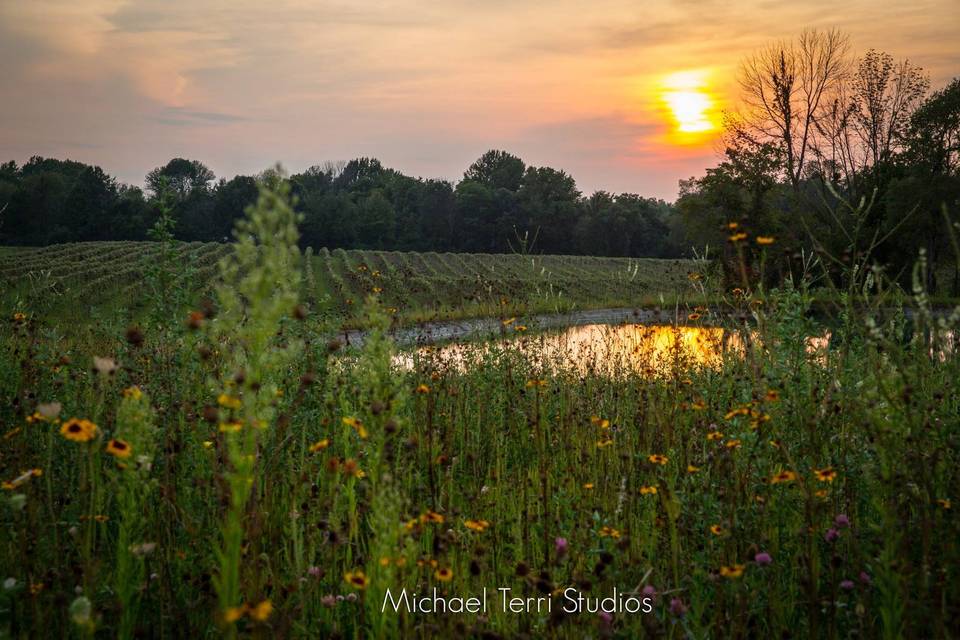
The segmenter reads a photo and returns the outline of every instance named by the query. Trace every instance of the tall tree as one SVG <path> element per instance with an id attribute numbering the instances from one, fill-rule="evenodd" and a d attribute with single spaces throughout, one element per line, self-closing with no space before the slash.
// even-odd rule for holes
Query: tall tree
<path id="1" fill-rule="evenodd" d="M 463 179 L 476 182 L 492 189 L 504 189 L 514 192 L 519 190 L 526 168 L 525 163 L 519 158 L 504 151 L 496 150 L 490 150 L 473 163 L 464 174 Z"/>
<path id="2" fill-rule="evenodd" d="M 795 190 L 799 189 L 817 130 L 817 123 L 823 109 L 839 88 L 849 69 L 847 36 L 836 30 L 821 31 L 812 29 L 803 32 L 796 41 L 783 41 L 772 44 L 747 58 L 741 68 L 739 76 L 744 109 L 729 120 L 727 134 L 755 146 L 771 143 L 777 146 L 782 156 L 785 177 Z"/>
<path id="3" fill-rule="evenodd" d="M 158 197 L 164 188 L 171 190 L 178 200 L 184 200 L 192 191 L 200 189 L 205 190 L 210 188 L 210 184 L 215 178 L 213 171 L 197 160 L 190 160 L 182 158 L 174 158 L 162 167 L 155 168 L 146 175 L 146 184 L 148 189 L 153 197 Z"/>

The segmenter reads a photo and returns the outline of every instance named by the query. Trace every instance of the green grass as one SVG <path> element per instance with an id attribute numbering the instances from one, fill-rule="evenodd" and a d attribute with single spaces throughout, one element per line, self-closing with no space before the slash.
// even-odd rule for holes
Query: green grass
<path id="1" fill-rule="evenodd" d="M 124 335 L 124 323 L 104 312 L 106 340 L 62 342 L 63 317 L 24 305 L 0 326 L 0 481 L 0 635 L 12 637 L 380 637 L 947 638 L 960 626 L 960 525 L 955 510 L 960 487 L 960 355 L 951 343 L 960 328 L 960 312 L 936 319 L 918 296 L 910 322 L 901 311 L 865 300 L 834 310 L 837 323 L 825 328 L 811 318 L 812 296 L 805 287 L 785 286 L 758 299 L 740 295 L 695 319 L 738 339 L 713 366 L 702 366 L 677 342 L 666 365 L 651 371 L 637 364 L 645 349 L 611 350 L 600 367 L 546 348 L 542 336 L 520 334 L 519 343 L 480 345 L 463 361 L 433 349 L 418 351 L 409 370 L 394 366 L 386 311 L 404 278 L 384 271 L 409 267 L 430 283 L 486 264 L 516 283 L 527 267 L 521 259 L 332 252 L 312 264 L 357 296 L 373 285 L 372 265 L 389 284 L 364 308 L 371 333 L 360 351 L 345 354 L 293 311 L 295 291 L 312 287 L 289 252 L 293 213 L 267 191 L 258 209 L 261 250 L 239 250 L 211 306 L 188 325 L 179 317 L 163 321 L 181 286 L 178 264 L 161 261 L 140 283 L 144 318 L 143 332 Z M 491 592 L 487 614 L 416 615 L 382 610 L 386 589 L 468 596 Z M 650 614 L 563 613 L 566 589 L 591 600 L 626 592 L 653 597 Z M 500 608 L 499 588 L 523 598 L 553 597 L 551 612 L 507 613 Z M 830 348 L 810 354 L 806 338 L 832 332 Z M 570 279 L 590 261 L 559 259 Z M 751 310 L 755 321 L 747 327 L 733 319 Z"/>
<path id="2" fill-rule="evenodd" d="M 696 261 L 565 256 L 540 256 L 415 253 L 321 249 L 304 262 L 302 299 L 311 309 L 315 317 L 336 325 L 356 326 L 362 323 L 362 303 L 375 287 L 381 289 L 380 300 L 400 324 L 505 314 L 557 313 L 577 309 L 672 304 L 691 295 L 688 273 L 705 269 Z M 159 242 L 90 242 L 35 248 L 0 247 L 0 281 L 4 290 L 2 301 L 9 307 L 18 299 L 33 309 L 43 308 L 61 319 L 81 323 L 87 317 L 129 315 L 135 320 L 149 305 L 143 290 L 145 274 L 159 254 Z M 217 277 L 217 261 L 231 252 L 231 244 L 177 243 L 176 260 L 185 268 L 177 280 L 195 302 L 211 292 Z"/>

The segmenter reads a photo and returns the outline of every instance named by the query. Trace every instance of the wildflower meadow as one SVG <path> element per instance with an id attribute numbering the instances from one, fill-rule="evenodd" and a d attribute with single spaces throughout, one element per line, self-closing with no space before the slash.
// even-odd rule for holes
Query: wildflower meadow
<path id="1" fill-rule="evenodd" d="M 157 260 L 141 281 L 147 307 L 136 320 L 105 314 L 95 332 L 44 312 L 42 300 L 6 308 L 0 357 L 0 528 L 0 637 L 400 637 L 949 638 L 960 625 L 960 530 L 953 502 L 960 490 L 960 363 L 955 345 L 960 311 L 931 308 L 918 277 L 910 295 L 885 287 L 880 274 L 853 275 L 856 286 L 836 293 L 831 304 L 816 304 L 805 276 L 770 289 L 750 280 L 732 291 L 710 282 L 709 272 L 690 274 L 686 302 L 669 310 L 674 320 L 624 348 L 616 327 L 603 329 L 578 350 L 518 318 L 499 315 L 497 339 L 415 348 L 392 340 L 390 311 L 405 293 L 380 283 L 364 291 L 361 344 L 349 344 L 316 317 L 318 302 L 305 299 L 296 217 L 284 182 L 265 180 L 229 251 L 220 256 L 210 296 L 191 296 L 177 281 L 177 244 L 159 230 Z M 730 243 L 750 242 L 744 230 L 732 229 Z"/>

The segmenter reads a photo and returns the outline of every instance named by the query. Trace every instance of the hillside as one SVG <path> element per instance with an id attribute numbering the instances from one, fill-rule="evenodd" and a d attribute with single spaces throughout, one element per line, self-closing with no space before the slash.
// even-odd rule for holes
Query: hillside
<path id="1" fill-rule="evenodd" d="M 308 249 L 305 254 L 302 298 L 319 318 L 342 324 L 355 324 L 363 299 L 376 291 L 387 309 L 405 323 L 429 320 L 512 313 L 540 313 L 581 308 L 645 306 L 674 300 L 690 292 L 688 273 L 702 269 L 695 261 L 568 256 L 545 256 L 396 252 L 389 251 Z M 124 309 L 134 316 L 145 308 L 150 296 L 144 284 L 150 270 L 156 268 L 161 248 L 158 243 L 125 241 L 62 244 L 39 248 L 0 247 L 0 283 L 3 289 L 2 300 L 5 307 L 21 306 L 79 320 L 99 317 L 102 311 Z M 231 245 L 216 243 L 177 243 L 174 283 L 195 301 L 209 292 L 217 278 L 217 261 L 231 250 Z"/>

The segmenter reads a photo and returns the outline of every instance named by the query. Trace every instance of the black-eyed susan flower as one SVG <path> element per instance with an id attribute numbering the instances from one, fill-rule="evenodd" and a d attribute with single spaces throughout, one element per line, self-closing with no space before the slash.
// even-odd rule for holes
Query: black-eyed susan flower
<path id="1" fill-rule="evenodd" d="M 520 332 L 525 332 L 528 328 L 524 325 L 516 325 L 514 328 L 515 331 Z"/>
<path id="2" fill-rule="evenodd" d="M 369 584 L 369 580 L 362 569 L 357 569 L 357 570 L 344 573 L 344 580 L 355 589 L 362 590 L 366 588 Z"/>
<path id="3" fill-rule="evenodd" d="M 354 459 L 348 458 L 342 463 L 341 470 L 344 475 L 353 477 L 359 479 L 366 477 L 365 473 Z"/>
<path id="4" fill-rule="evenodd" d="M 368 433 L 361 421 L 357 418 L 353 417 L 342 417 L 342 423 L 353 428 L 359 437 L 364 440 L 368 438 Z"/>
<path id="5" fill-rule="evenodd" d="M 421 515 L 421 521 L 427 523 L 441 524 L 445 521 L 445 517 L 443 515 L 430 510 Z"/>
<path id="6" fill-rule="evenodd" d="M 820 469 L 814 469 L 814 474 L 819 482 L 833 482 L 837 475 L 836 471 L 830 467 Z"/>
<path id="7" fill-rule="evenodd" d="M 691 464 L 688 464 L 687 469 L 687 473 L 692 474 L 697 473 L 700 469 L 699 467 Z"/>
<path id="8" fill-rule="evenodd" d="M 273 612 L 273 606 L 270 600 L 267 599 L 250 608 L 249 610 L 249 614 L 252 619 L 262 622 L 267 620 Z"/>
<path id="9" fill-rule="evenodd" d="M 452 580 L 453 576 L 453 571 L 449 568 L 440 568 L 435 571 L 435 578 L 439 581 L 444 582 L 448 582 Z"/>
<path id="10" fill-rule="evenodd" d="M 606 429 L 609 428 L 610 424 L 609 420 L 600 417 L 596 415 L 592 415 L 590 419 L 591 423 L 592 424 L 602 429 Z"/>
<path id="11" fill-rule="evenodd" d="M 508 326 L 515 322 L 516 321 L 516 317 L 512 317 L 502 320 L 502 325 L 504 326 Z"/>
<path id="12" fill-rule="evenodd" d="M 481 532 L 485 531 L 490 525 L 489 521 L 483 520 L 468 519 L 464 521 L 464 525 L 469 529 L 474 531 Z"/>
<path id="13" fill-rule="evenodd" d="M 742 441 L 739 439 L 732 439 L 725 443 L 726 448 L 730 449 L 734 449 L 742 447 Z"/>
<path id="14" fill-rule="evenodd" d="M 769 402 L 776 402 L 780 399 L 780 395 L 778 390 L 773 389 L 769 389 L 766 393 L 764 399 Z"/>
<path id="15" fill-rule="evenodd" d="M 135 400 L 139 400 L 142 396 L 142 390 L 137 386 L 126 387 L 122 392 L 122 396 L 126 398 L 131 398 Z"/>
<path id="16" fill-rule="evenodd" d="M 605 525 L 599 530 L 598 535 L 601 537 L 609 537 L 615 539 L 619 539 L 621 536 L 620 532 L 616 529 Z"/>
<path id="17" fill-rule="evenodd" d="M 695 312 L 688 314 L 688 320 L 693 321 L 699 320 L 701 318 L 701 314 L 696 312 Z"/>
<path id="18" fill-rule="evenodd" d="M 248 607 L 245 603 L 238 606 L 227 608 L 224 612 L 224 619 L 229 625 L 237 621 L 246 615 L 248 611 Z"/>
<path id="19" fill-rule="evenodd" d="M 427 394 L 430 392 L 430 388 L 428 385 L 420 383 L 417 387 L 416 386 L 415 393 L 420 394 Z"/>
<path id="20" fill-rule="evenodd" d="M 239 409 L 242 405 L 240 398 L 224 393 L 219 395 L 217 400 L 219 405 L 229 409 Z"/>
<path id="21" fill-rule="evenodd" d="M 638 492 L 642 495 L 654 495 L 658 493 L 658 490 L 656 486 L 641 486 Z"/>
<path id="22" fill-rule="evenodd" d="M 717 537 L 721 535 L 725 532 L 722 526 L 718 524 L 714 524 L 709 527 L 710 532 Z"/>
<path id="23" fill-rule="evenodd" d="M 531 379 L 526 382 L 525 386 L 528 388 L 538 388 L 546 386 L 546 380 L 542 379 Z"/>
<path id="24" fill-rule="evenodd" d="M 952 505 L 950 499 L 941 498 L 936 500 L 936 502 L 942 509 L 946 510 L 950 510 Z"/>
<path id="25" fill-rule="evenodd" d="M 797 479 L 797 475 L 794 471 L 786 470 L 775 474 L 771 478 L 770 483 L 772 484 L 789 483 L 793 482 Z"/>
<path id="26" fill-rule="evenodd" d="M 14 323 L 19 324 L 23 324 L 26 320 L 26 314 L 21 312 L 17 312 L 12 315 L 12 319 Z"/>
<path id="27" fill-rule="evenodd" d="M 597 441 L 596 445 L 598 449 L 606 448 L 614 444 L 614 440 L 608 437 Z"/>
<path id="28" fill-rule="evenodd" d="M 690 404 L 690 408 L 695 411 L 701 411 L 705 410 L 707 406 L 705 402 L 701 400 L 696 400 Z"/>
<path id="29" fill-rule="evenodd" d="M 97 435 L 98 429 L 97 425 L 88 420 L 84 419 L 71 418 L 61 425 L 60 434 L 67 439 L 76 442 L 87 442 L 93 439 Z"/>
<path id="30" fill-rule="evenodd" d="M 109 454 L 119 458 L 126 458 L 130 456 L 132 449 L 130 445 L 125 441 L 118 439 L 110 439 L 107 444 L 105 451 Z"/>
<path id="31" fill-rule="evenodd" d="M 744 240 L 748 237 L 746 232 L 741 231 L 730 235 L 728 239 L 732 242 L 736 243 Z"/>
<path id="32" fill-rule="evenodd" d="M 724 436 L 723 432 L 717 431 L 712 431 L 707 434 L 707 441 L 714 441 L 721 440 Z"/>
<path id="33" fill-rule="evenodd" d="M 749 415 L 750 411 L 748 407 L 738 407 L 727 412 L 724 417 L 726 420 L 730 420 L 738 416 L 745 415 Z"/>
<path id="34" fill-rule="evenodd" d="M 741 577 L 746 567 L 744 564 L 736 564 L 726 566 L 722 566 L 720 569 L 720 575 L 730 579 L 735 579 Z"/>
<path id="35" fill-rule="evenodd" d="M 233 421 L 223 422 L 219 424 L 219 431 L 225 433 L 235 433 L 241 430 L 243 425 L 240 421 L 235 420 Z"/>
<path id="36" fill-rule="evenodd" d="M 758 236 L 754 239 L 758 245 L 765 246 L 771 245 L 775 242 L 775 238 L 771 236 Z"/>
<path id="37" fill-rule="evenodd" d="M 321 451 L 325 449 L 330 445 L 330 441 L 327 437 L 312 444 L 309 448 L 310 453 L 315 453 Z"/>
<path id="38" fill-rule="evenodd" d="M 583 489 L 588 490 L 593 490 L 594 488 L 594 483 L 584 483 L 582 486 Z"/>
<path id="39" fill-rule="evenodd" d="M 662 466 L 667 464 L 669 459 L 666 456 L 658 454 L 653 454 L 648 457 L 649 462 Z"/>

